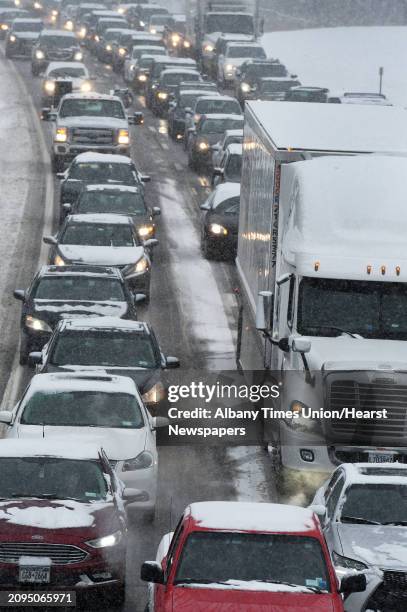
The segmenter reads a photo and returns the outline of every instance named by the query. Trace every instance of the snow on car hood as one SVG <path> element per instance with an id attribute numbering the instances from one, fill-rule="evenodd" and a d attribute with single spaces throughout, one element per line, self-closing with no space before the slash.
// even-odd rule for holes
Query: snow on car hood
<path id="1" fill-rule="evenodd" d="M 35 40 L 39 38 L 39 32 L 17 32 L 13 35 L 15 35 L 17 39 L 24 40 Z"/>
<path id="2" fill-rule="evenodd" d="M 406 571 L 407 567 L 407 528 L 402 526 L 396 526 L 356 525 L 339 523 L 337 527 L 338 536 L 342 545 L 343 554 L 345 557 L 357 559 L 369 565 L 373 565 L 383 569 L 389 569 Z"/>
<path id="3" fill-rule="evenodd" d="M 77 441 L 91 441 L 103 447 L 109 459 L 116 461 L 126 460 L 136 456 L 145 449 L 146 439 L 146 433 L 145 428 L 137 429 L 106 428 L 90 427 L 70 427 L 48 426 L 28 425 L 19 425 L 18 434 L 20 438 L 58 438 L 71 439 Z"/>
<path id="4" fill-rule="evenodd" d="M 62 125 L 66 127 L 91 127 L 107 129 L 128 129 L 128 123 L 127 119 L 120 119 L 111 117 L 77 116 L 73 116 L 71 117 L 58 117 L 58 125 Z"/>
<path id="5" fill-rule="evenodd" d="M 102 508 L 106 508 L 106 502 L 83 503 L 70 500 L 53 501 L 49 500 L 24 499 L 4 502 L 0 502 L 0 529 L 3 534 L 7 532 L 7 525 L 17 525 L 52 530 L 59 529 L 92 527 L 95 523 L 95 511 Z"/>
<path id="6" fill-rule="evenodd" d="M 122 317 L 127 311 L 127 304 L 124 302 L 117 302 L 113 301 L 109 302 L 87 302 L 55 300 L 36 300 L 34 302 L 34 309 L 37 314 L 45 315 L 54 322 L 62 318 L 67 318 L 81 316 L 107 316 Z"/>
<path id="7" fill-rule="evenodd" d="M 359 339 L 345 335 L 334 338 L 326 338 L 309 336 L 311 343 L 311 351 L 305 355 L 311 370 L 320 370 L 323 365 L 325 370 L 337 370 L 354 369 L 358 370 L 377 369 L 384 369 L 388 370 L 395 369 L 407 370 L 407 357 L 405 345 L 403 341 Z"/>
<path id="8" fill-rule="evenodd" d="M 67 260 L 74 263 L 84 263 L 88 264 L 121 266 L 136 263 L 144 255 L 144 248 L 140 246 L 138 247 L 108 247 L 73 245 L 59 245 L 58 249 L 62 257 Z"/>
<path id="9" fill-rule="evenodd" d="M 292 587 L 281 585 L 274 585 L 266 583 L 229 581 L 230 584 L 223 585 L 215 584 L 207 585 L 179 586 L 174 589 L 173 602 L 173 610 L 181 612 L 235 612 L 282 612 L 286 610 L 290 612 L 330 612 L 334 610 L 331 595 L 317 594 L 301 591 L 302 587 Z"/>

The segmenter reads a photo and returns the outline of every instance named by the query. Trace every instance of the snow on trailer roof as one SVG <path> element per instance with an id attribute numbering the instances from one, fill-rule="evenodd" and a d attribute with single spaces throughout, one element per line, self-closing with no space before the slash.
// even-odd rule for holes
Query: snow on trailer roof
<path id="1" fill-rule="evenodd" d="M 44 457 L 42 456 L 65 458 L 65 459 L 92 460 L 97 459 L 101 447 L 95 443 L 90 441 L 83 442 L 76 440 L 74 444 L 66 439 L 61 437 L 60 439 L 56 438 L 51 438 L 45 439 L 41 438 L 31 439 L 0 439 L 0 457 Z"/>
<path id="2" fill-rule="evenodd" d="M 140 321 L 126 320 L 115 317 L 104 316 L 100 317 L 94 316 L 96 317 L 86 317 L 86 319 L 82 317 L 61 320 L 65 328 L 80 330 L 99 329 L 109 329 L 113 328 L 115 329 L 149 333 L 148 327 L 147 323 Z"/>
<path id="3" fill-rule="evenodd" d="M 75 157 L 75 162 L 82 163 L 111 163 L 132 164 L 133 160 L 128 156 L 112 154 L 108 154 L 93 152 L 85 152 L 80 154 Z"/>
<path id="4" fill-rule="evenodd" d="M 199 502 L 191 504 L 186 512 L 201 528 L 226 531 L 239 531 L 299 533 L 315 530 L 317 523 L 314 515 L 311 509 L 282 504 L 246 502 Z"/>
<path id="5" fill-rule="evenodd" d="M 74 372 L 70 373 L 50 373 L 38 374 L 33 377 L 29 384 L 29 393 L 44 392 L 56 393 L 54 392 L 72 391 L 96 390 L 104 393 L 126 393 L 132 395 L 137 395 L 136 385 L 131 378 L 125 376 L 106 374 L 99 371 Z"/>
<path id="6" fill-rule="evenodd" d="M 312 103 L 255 101 L 246 103 L 247 112 L 252 113 L 265 131 L 274 147 L 279 150 L 288 150 L 332 152 L 346 153 L 351 152 L 407 153 L 407 114 L 404 109 L 390 106 L 325 104 Z"/>

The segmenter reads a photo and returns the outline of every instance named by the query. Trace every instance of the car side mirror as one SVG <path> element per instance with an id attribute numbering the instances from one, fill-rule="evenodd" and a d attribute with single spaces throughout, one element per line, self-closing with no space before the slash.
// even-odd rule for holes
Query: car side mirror
<path id="1" fill-rule="evenodd" d="M 70 203 L 64 203 L 63 205 L 63 209 L 68 213 L 72 211 L 72 204 Z"/>
<path id="2" fill-rule="evenodd" d="M 151 176 L 147 175 L 141 175 L 140 178 L 141 182 L 146 183 L 151 182 Z"/>
<path id="3" fill-rule="evenodd" d="M 30 352 L 28 358 L 28 364 L 32 366 L 34 366 L 42 363 L 42 353 L 40 352 Z"/>
<path id="4" fill-rule="evenodd" d="M 56 245 L 57 243 L 57 239 L 53 236 L 49 236 L 49 235 L 43 237 L 43 241 L 45 244 L 52 245 Z"/>
<path id="5" fill-rule="evenodd" d="M 213 175 L 216 176 L 223 177 L 224 173 L 224 169 L 223 169 L 219 167 L 215 167 L 213 170 Z"/>
<path id="6" fill-rule="evenodd" d="M 160 216 L 161 214 L 161 208 L 159 207 L 153 207 L 152 211 L 152 215 L 153 217 L 156 216 Z"/>
<path id="7" fill-rule="evenodd" d="M 12 422 L 13 414 L 11 411 L 3 410 L 1 411 L 0 412 L 0 423 L 9 424 Z"/>
<path id="8" fill-rule="evenodd" d="M 180 362 L 178 358 L 173 356 L 167 356 L 165 359 L 165 367 L 168 369 L 175 369 L 180 367 Z"/>
<path id="9" fill-rule="evenodd" d="M 133 117 L 133 121 L 134 125 L 140 125 L 144 124 L 144 114 L 141 112 L 134 112 Z"/>
<path id="10" fill-rule="evenodd" d="M 274 293 L 269 291 L 262 291 L 258 293 L 258 298 L 256 312 L 256 329 L 260 331 L 267 332 L 271 330 L 272 324 L 272 320 L 274 304 Z"/>
<path id="11" fill-rule="evenodd" d="M 284 352 L 288 352 L 290 351 L 290 347 L 289 343 L 288 338 L 283 338 L 278 341 L 278 348 Z"/>
<path id="12" fill-rule="evenodd" d="M 291 347 L 293 352 L 302 353 L 306 353 L 310 352 L 311 348 L 311 342 L 309 339 L 303 338 L 293 338 L 291 343 Z"/>
<path id="13" fill-rule="evenodd" d="M 165 581 L 164 576 L 164 572 L 160 564 L 154 561 L 147 561 L 142 564 L 141 568 L 140 575 L 141 580 L 152 583 L 160 584 L 164 584 Z"/>
<path id="14" fill-rule="evenodd" d="M 13 291 L 13 294 L 14 298 L 21 301 L 25 301 L 25 299 L 26 295 L 24 290 L 21 290 L 17 289 Z"/>
<path id="15" fill-rule="evenodd" d="M 340 588 L 340 592 L 346 594 L 361 592 L 365 591 L 367 586 L 366 574 L 352 574 L 350 575 L 346 575 L 342 577 Z"/>
<path id="16" fill-rule="evenodd" d="M 158 245 L 159 243 L 160 242 L 156 239 L 154 237 L 143 242 L 144 247 L 154 247 Z"/>
<path id="17" fill-rule="evenodd" d="M 292 74 L 289 76 L 293 79 L 297 79 L 298 77 L 298 75 L 294 74 Z"/>
<path id="18" fill-rule="evenodd" d="M 56 119 L 56 112 L 51 110 L 50 108 L 43 108 L 41 111 L 41 119 L 44 121 L 55 121 Z"/>
<path id="19" fill-rule="evenodd" d="M 204 203 L 200 205 L 200 209 L 204 211 L 206 211 L 210 210 L 210 206 L 206 203 Z"/>
<path id="20" fill-rule="evenodd" d="M 149 497 L 148 493 L 139 489 L 131 488 L 126 487 L 123 492 L 122 497 L 124 503 L 128 504 L 132 503 L 137 502 L 147 501 Z"/>
<path id="21" fill-rule="evenodd" d="M 134 303 L 136 304 L 140 304 L 145 302 L 147 298 L 147 296 L 143 293 L 136 293 L 134 296 Z"/>
<path id="22" fill-rule="evenodd" d="M 325 505 L 321 504 L 317 504 L 309 506 L 309 509 L 313 512 L 319 517 L 321 518 L 325 518 L 327 510 Z"/>
<path id="23" fill-rule="evenodd" d="M 155 430 L 159 428 L 168 427 L 170 422 L 170 421 L 167 417 L 157 416 L 158 417 L 153 417 L 152 422 L 152 429 Z M 1 419 L 1 411 L 0 413 L 0 421 Z"/>

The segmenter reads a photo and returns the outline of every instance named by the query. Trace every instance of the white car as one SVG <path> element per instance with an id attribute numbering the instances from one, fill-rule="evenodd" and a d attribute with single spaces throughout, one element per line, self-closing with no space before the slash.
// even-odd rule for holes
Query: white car
<path id="1" fill-rule="evenodd" d="M 38 374 L 33 377 L 22 398 L 12 411 L 0 411 L 0 422 L 8 424 L 5 433 L 5 438 L 62 438 L 73 445 L 90 439 L 104 449 L 116 474 L 126 487 L 136 488 L 148 493 L 148 501 L 134 502 L 136 507 L 152 514 L 155 507 L 157 491 L 158 458 L 155 428 L 167 425 L 168 421 L 165 417 L 152 417 L 145 406 L 134 381 L 128 377 L 107 374 L 100 371 L 87 371 L 80 373 L 56 373 Z"/>
<path id="2" fill-rule="evenodd" d="M 72 82 L 72 92 L 81 92 L 88 93 L 94 89 L 94 79 L 90 77 L 87 67 L 83 63 L 77 62 L 56 62 L 49 63 L 46 69 L 42 83 L 42 99 L 44 107 L 53 101 L 56 93 L 56 81 Z"/>
<path id="3" fill-rule="evenodd" d="M 167 51 L 164 46 L 152 45 L 137 45 L 133 47 L 130 57 L 125 59 L 124 64 L 123 71 L 124 79 L 127 83 L 131 83 L 133 81 L 134 77 L 135 66 L 137 65 L 139 59 L 144 55 L 167 55 Z"/>
<path id="4" fill-rule="evenodd" d="M 220 54 L 218 58 L 217 78 L 219 83 L 224 86 L 234 84 L 237 69 L 245 62 L 249 59 L 267 59 L 266 53 L 262 46 L 258 43 L 253 42 L 251 43 L 231 42 L 226 45 L 226 48 L 224 54 Z"/>
<path id="5" fill-rule="evenodd" d="M 224 134 L 222 139 L 217 143 L 212 146 L 213 153 L 212 158 L 212 165 L 214 168 L 219 166 L 224 154 L 226 150 L 229 145 L 234 143 L 239 144 L 243 142 L 243 130 L 226 130 Z"/>
<path id="6" fill-rule="evenodd" d="M 407 465 L 396 463 L 357 463 L 340 465 L 329 479 L 318 490 L 310 508 L 319 514 L 324 533 L 338 577 L 349 571 L 362 571 L 367 574 L 368 589 L 372 593 L 365 607 L 359 608 L 359 596 L 351 595 L 346 601 L 346 611 L 357 612 L 361 610 L 406 610 L 407 548 Z M 383 451 L 382 455 L 383 461 L 388 457 Z"/>

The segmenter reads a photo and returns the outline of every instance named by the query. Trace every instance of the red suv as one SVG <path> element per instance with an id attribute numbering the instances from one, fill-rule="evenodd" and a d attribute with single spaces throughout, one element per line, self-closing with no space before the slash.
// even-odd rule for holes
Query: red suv
<path id="1" fill-rule="evenodd" d="M 357 573 L 343 579 L 340 587 L 331 561 L 318 518 L 311 510 L 281 504 L 232 502 L 202 502 L 187 507 L 173 534 L 167 534 L 161 541 L 155 561 L 144 562 L 141 569 L 141 579 L 150 582 L 148 612 L 225 612 L 267 610 L 298 612 L 343 612 L 344 608 L 342 594 L 366 590 L 366 577 Z"/>
<path id="2" fill-rule="evenodd" d="M 79 596 L 100 594 L 118 605 L 123 602 L 125 593 L 126 527 L 125 501 L 134 501 L 142 495 L 140 491 L 125 489 L 112 470 L 103 451 L 92 444 L 66 443 L 62 438 L 50 440 L 26 439 L 0 440 L 0 589 L 10 591 L 75 591 Z"/>

